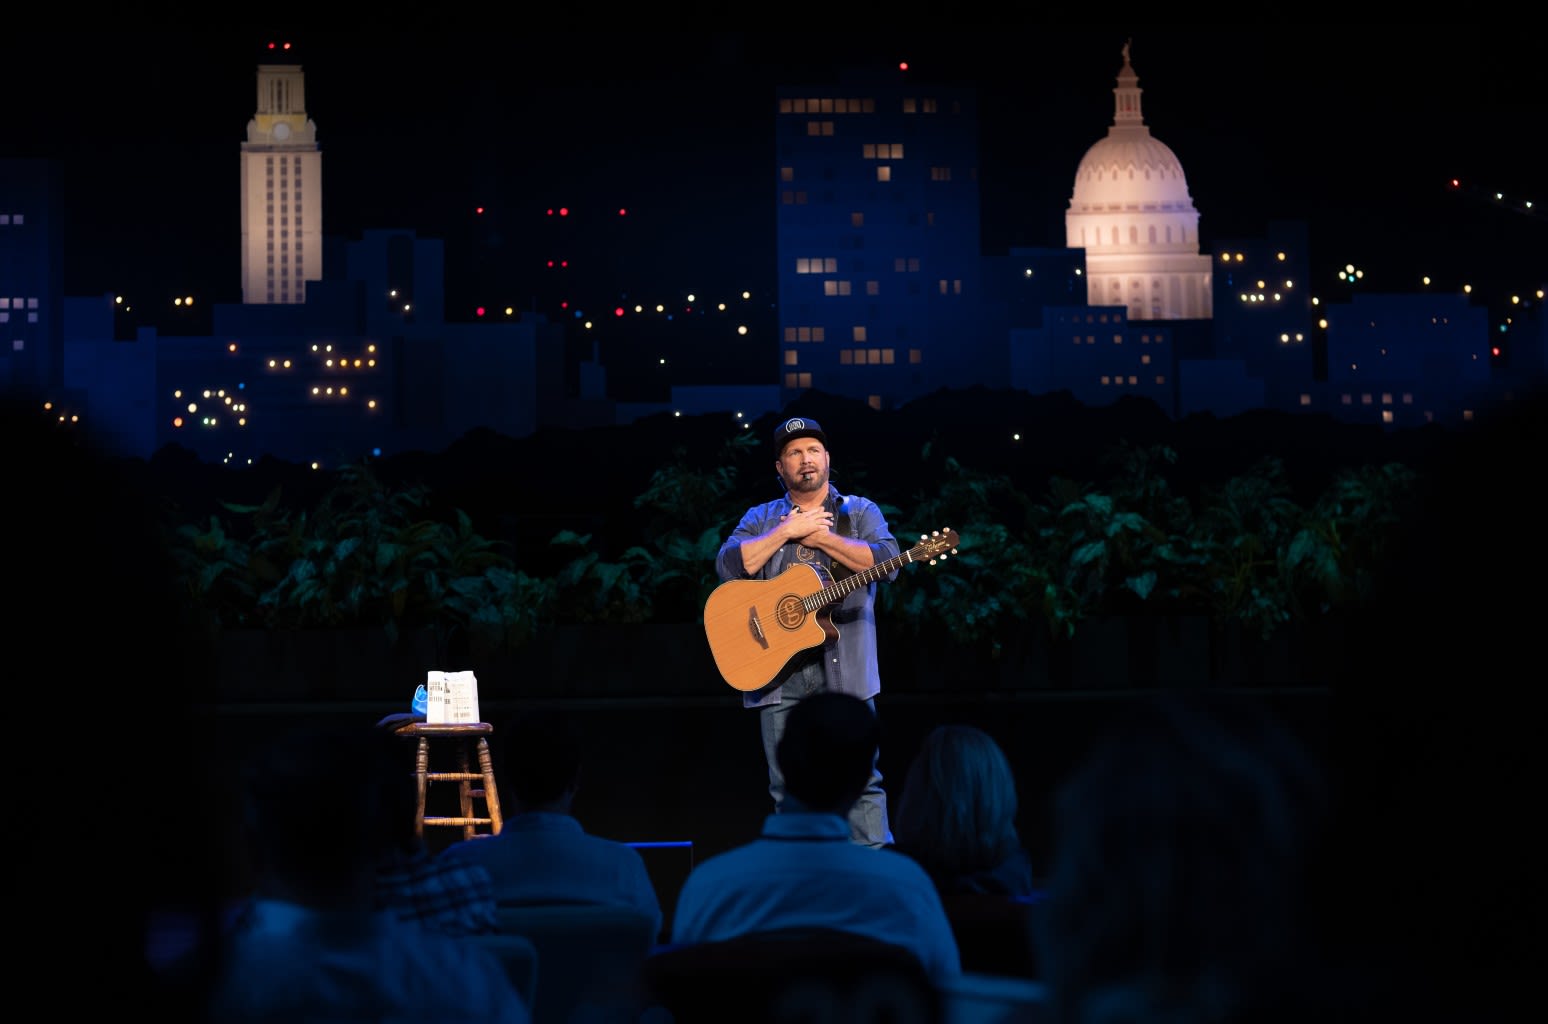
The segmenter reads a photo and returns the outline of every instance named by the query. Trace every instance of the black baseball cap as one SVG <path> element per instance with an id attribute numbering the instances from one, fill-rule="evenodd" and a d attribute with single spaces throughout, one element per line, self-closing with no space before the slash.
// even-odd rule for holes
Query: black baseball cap
<path id="1" fill-rule="evenodd" d="M 827 438 L 819 423 L 809 417 L 792 417 L 780 423 L 773 434 L 774 450 L 777 457 L 782 453 L 785 446 L 791 439 L 802 437 L 815 437 L 827 446 Z"/>

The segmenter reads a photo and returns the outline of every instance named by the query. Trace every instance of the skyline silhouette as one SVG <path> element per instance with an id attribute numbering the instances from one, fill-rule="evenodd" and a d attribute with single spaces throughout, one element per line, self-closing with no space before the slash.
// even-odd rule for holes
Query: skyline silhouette
<path id="1" fill-rule="evenodd" d="M 1310 226 L 1314 288 L 1335 302 L 1341 295 L 1330 269 L 1354 261 L 1367 291 L 1418 291 L 1427 272 L 1438 289 L 1541 286 L 1542 213 L 1523 213 L 1533 99 L 1527 34 L 1480 26 L 1342 27 L 1337 35 L 1313 29 L 1152 28 L 1142 24 L 924 33 L 622 33 L 533 35 L 520 44 L 483 35 L 296 33 L 250 28 L 192 32 L 32 33 L 0 73 L 9 94 L 28 96 L 0 145 L 0 156 L 59 160 L 65 210 L 64 286 L 67 294 L 127 293 L 161 331 L 181 332 L 163 304 L 170 295 L 195 295 L 198 306 L 240 301 L 237 157 L 253 107 L 256 65 L 271 60 L 300 62 L 323 154 L 324 234 L 349 240 L 372 228 L 401 227 L 447 242 L 448 318 L 469 320 L 474 304 L 540 306 L 562 293 L 591 306 L 626 293 L 641 300 L 773 285 L 773 87 L 834 81 L 841 72 L 910 62 L 913 81 L 971 86 L 979 93 L 981 210 L 984 251 L 1064 245 L 1063 219 L 1079 159 L 1111 124 L 1113 78 L 1130 41 L 1149 127 L 1182 161 L 1204 240 L 1260 235 L 1269 219 L 1305 219 Z M 262 39 L 293 41 L 289 57 L 267 57 Z M 572 261 L 566 278 L 542 266 L 548 257 Z M 574 211 L 560 229 L 547 211 L 562 204 Z"/>

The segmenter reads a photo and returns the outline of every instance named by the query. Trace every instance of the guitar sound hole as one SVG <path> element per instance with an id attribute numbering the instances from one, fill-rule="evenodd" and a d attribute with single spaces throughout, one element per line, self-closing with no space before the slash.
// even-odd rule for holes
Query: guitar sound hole
<path id="1" fill-rule="evenodd" d="M 776 606 L 775 615 L 776 620 L 781 627 L 788 630 L 798 627 L 802 624 L 805 618 L 805 612 L 802 606 L 802 597 L 791 595 L 781 599 Z"/>

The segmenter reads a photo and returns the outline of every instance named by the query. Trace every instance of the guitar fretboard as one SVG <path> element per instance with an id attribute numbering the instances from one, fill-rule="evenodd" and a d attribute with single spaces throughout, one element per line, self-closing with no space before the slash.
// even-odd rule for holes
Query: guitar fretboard
<path id="1" fill-rule="evenodd" d="M 921 558 L 928 557 L 931 553 L 928 545 L 918 545 L 893 557 L 827 586 L 803 599 L 803 608 L 808 612 L 814 612 L 860 588 L 887 575 L 894 570 Z"/>

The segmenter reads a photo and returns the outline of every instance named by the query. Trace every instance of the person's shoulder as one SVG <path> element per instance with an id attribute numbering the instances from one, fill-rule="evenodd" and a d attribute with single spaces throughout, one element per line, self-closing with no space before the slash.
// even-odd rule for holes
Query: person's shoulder
<path id="1" fill-rule="evenodd" d="M 935 891 L 936 886 L 929 873 L 918 860 L 905 850 L 893 845 L 874 850 L 864 847 L 857 847 L 856 849 L 875 856 L 874 868 L 877 874 L 902 883 Z"/>
<path id="2" fill-rule="evenodd" d="M 743 844 L 712 854 L 697 862 L 687 876 L 685 884 L 702 885 L 714 879 L 742 870 L 749 860 L 757 858 L 756 841 Z"/>
<path id="3" fill-rule="evenodd" d="M 639 861 L 643 864 L 644 858 L 639 849 L 627 842 L 594 834 L 583 830 L 580 834 L 580 841 L 605 855 L 627 862 Z"/>
<path id="4" fill-rule="evenodd" d="M 431 861 L 438 866 L 479 866 L 503 859 L 500 852 L 506 849 L 508 844 L 502 841 L 499 835 L 484 835 L 454 842 L 431 855 Z"/>
<path id="5" fill-rule="evenodd" d="M 830 486 L 830 492 L 837 506 L 843 511 L 852 515 L 864 513 L 885 519 L 885 514 L 880 504 L 876 501 L 863 495 L 845 493 Z"/>
<path id="6" fill-rule="evenodd" d="M 744 514 L 744 518 L 759 518 L 781 514 L 789 503 L 782 497 L 750 505 Z"/>

